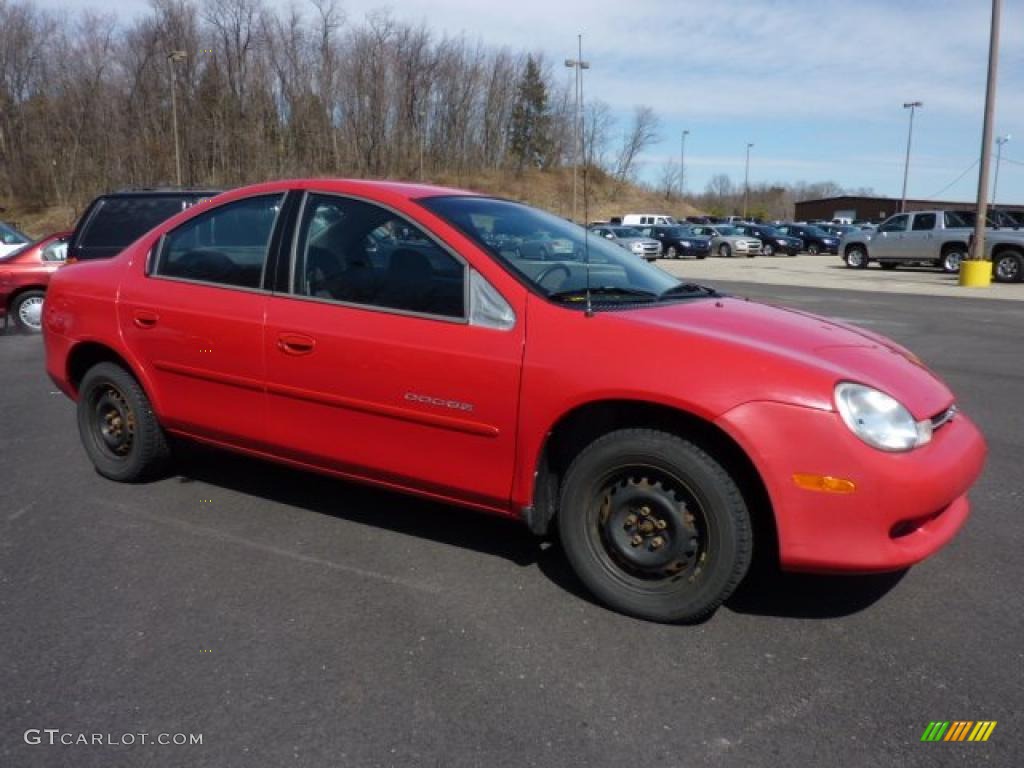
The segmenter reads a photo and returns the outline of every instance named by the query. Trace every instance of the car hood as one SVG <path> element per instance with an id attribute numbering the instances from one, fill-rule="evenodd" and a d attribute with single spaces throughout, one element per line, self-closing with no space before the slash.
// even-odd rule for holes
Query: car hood
<path id="1" fill-rule="evenodd" d="M 651 238 L 643 237 L 623 237 L 617 238 L 617 242 L 628 245 L 638 243 L 646 245 L 660 245 L 659 241 Z"/>
<path id="2" fill-rule="evenodd" d="M 724 367 L 716 363 L 712 372 L 694 369 L 686 375 L 716 376 L 727 383 L 733 400 L 775 400 L 831 410 L 834 385 L 840 381 L 853 381 L 880 389 L 903 403 L 917 419 L 930 418 L 952 405 L 953 397 L 948 387 L 905 348 L 881 335 L 813 314 L 737 298 L 724 297 L 717 299 L 697 299 L 628 313 L 631 320 L 658 330 L 686 337 L 683 346 L 688 361 L 729 360 Z M 721 355 L 722 347 L 731 347 L 734 354 Z"/>

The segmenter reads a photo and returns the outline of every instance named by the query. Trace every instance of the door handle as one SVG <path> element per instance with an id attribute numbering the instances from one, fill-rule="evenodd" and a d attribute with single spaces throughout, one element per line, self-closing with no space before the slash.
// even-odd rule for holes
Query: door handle
<path id="1" fill-rule="evenodd" d="M 133 321 L 136 326 L 143 329 L 153 328 L 157 323 L 159 319 L 159 315 L 150 311 L 138 310 L 134 312 Z"/>
<path id="2" fill-rule="evenodd" d="M 300 334 L 288 333 L 278 335 L 277 346 L 284 353 L 294 355 L 303 355 L 311 353 L 314 349 L 316 343 L 314 338 Z"/>

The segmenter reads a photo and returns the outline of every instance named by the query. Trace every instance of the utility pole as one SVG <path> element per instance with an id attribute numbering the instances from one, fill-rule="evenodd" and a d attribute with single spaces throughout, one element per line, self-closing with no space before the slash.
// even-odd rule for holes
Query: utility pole
<path id="1" fill-rule="evenodd" d="M 1002 147 L 1012 138 L 1008 133 L 1007 135 L 996 138 L 997 152 L 997 158 L 995 174 L 993 183 L 992 200 L 992 205 L 995 209 L 997 202 L 997 189 L 1001 159 Z"/>
<path id="2" fill-rule="evenodd" d="M 582 59 L 582 35 L 578 34 L 578 57 L 574 59 L 565 59 L 565 66 L 575 70 L 575 105 L 573 138 L 574 136 L 573 191 L 572 216 L 574 223 L 577 219 L 577 178 L 580 158 L 581 128 L 581 105 L 583 92 L 582 71 L 590 68 L 590 64 Z"/>
<path id="3" fill-rule="evenodd" d="M 167 55 L 170 71 L 173 133 L 175 149 L 176 181 L 177 186 L 181 188 L 182 182 L 182 177 L 176 103 L 176 79 L 175 62 L 187 59 L 187 53 L 182 50 L 172 50 Z"/>
<path id="4" fill-rule="evenodd" d="M 754 147 L 754 143 L 747 143 L 746 148 L 745 180 L 744 185 L 744 195 L 743 218 L 745 220 L 747 219 L 747 215 L 749 199 L 749 175 L 750 153 L 751 148 Z"/>
<path id="5" fill-rule="evenodd" d="M 910 109 L 910 113 L 908 137 L 906 151 L 904 174 L 900 210 L 901 213 L 905 211 L 908 176 L 911 147 L 913 129 L 914 113 L 916 108 L 923 107 L 923 102 L 918 101 L 904 103 L 902 107 Z"/>
<path id="6" fill-rule="evenodd" d="M 970 250 L 965 261 L 960 265 L 959 285 L 969 287 L 987 287 L 991 282 L 991 264 L 985 258 L 985 238 L 987 218 L 987 198 L 996 93 L 998 54 L 1002 0 L 992 0 L 989 54 L 986 95 L 981 152 L 981 159 L 975 227 Z"/>
<path id="7" fill-rule="evenodd" d="M 685 194 L 685 150 L 686 138 L 690 132 L 689 130 L 683 130 L 681 134 L 680 174 L 680 197 L 682 198 Z"/>

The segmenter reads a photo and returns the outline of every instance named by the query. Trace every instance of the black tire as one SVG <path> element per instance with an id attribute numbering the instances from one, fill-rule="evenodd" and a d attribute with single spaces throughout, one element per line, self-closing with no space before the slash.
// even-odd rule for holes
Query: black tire
<path id="1" fill-rule="evenodd" d="M 769 243 L 765 243 L 762 248 L 762 255 L 768 257 L 772 257 L 775 253 L 774 246 Z"/>
<path id="2" fill-rule="evenodd" d="M 952 274 L 958 273 L 960 268 L 961 263 L 966 256 L 965 250 L 961 245 L 947 246 L 943 251 L 939 266 L 945 273 Z"/>
<path id="3" fill-rule="evenodd" d="M 562 485 L 558 520 L 560 538 L 569 561 L 582 582 L 603 604 L 628 615 L 659 622 L 697 622 L 711 615 L 740 583 L 751 564 L 753 537 L 750 515 L 737 484 L 723 466 L 699 446 L 673 434 L 643 428 L 614 431 L 595 440 L 574 459 Z"/>
<path id="4" fill-rule="evenodd" d="M 675 246 L 669 246 L 666 252 L 666 258 L 671 259 L 676 259 L 680 258 L 679 253 Z"/>
<path id="5" fill-rule="evenodd" d="M 883 261 L 878 263 L 882 269 L 889 270 L 893 270 L 898 266 L 898 262 L 888 261 Z"/>
<path id="6" fill-rule="evenodd" d="M 732 254 L 730 245 L 726 243 L 722 243 L 719 247 L 718 252 L 720 257 L 726 258 L 730 258 Z"/>
<path id="7" fill-rule="evenodd" d="M 993 277 L 996 282 L 1021 282 L 1024 278 L 1024 253 L 1008 250 L 1001 253 L 993 259 Z"/>
<path id="8" fill-rule="evenodd" d="M 807 248 L 807 251 L 809 255 L 815 256 L 819 255 L 821 251 L 819 246 L 815 243 L 811 243 Z"/>
<path id="9" fill-rule="evenodd" d="M 45 294 L 45 290 L 31 289 L 18 294 L 11 304 L 10 311 L 16 331 L 23 333 L 40 333 L 42 329 L 42 307 Z"/>
<path id="10" fill-rule="evenodd" d="M 869 258 L 866 249 L 860 245 L 851 245 L 845 250 L 843 259 L 848 268 L 861 269 L 867 268 L 869 264 Z"/>
<path id="11" fill-rule="evenodd" d="M 105 477 L 121 482 L 139 482 L 158 476 L 166 465 L 170 452 L 167 439 L 158 421 L 147 396 L 133 375 L 117 364 L 105 362 L 94 366 L 87 371 L 80 386 L 77 410 L 77 419 L 81 439 L 87 454 L 99 473 Z"/>

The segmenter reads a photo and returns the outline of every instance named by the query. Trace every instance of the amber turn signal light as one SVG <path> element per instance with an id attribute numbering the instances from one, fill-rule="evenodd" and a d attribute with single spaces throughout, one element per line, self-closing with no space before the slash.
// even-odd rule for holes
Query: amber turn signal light
<path id="1" fill-rule="evenodd" d="M 849 494 L 855 492 L 856 486 L 852 480 L 824 475 L 798 473 L 792 476 L 793 482 L 802 489 L 829 493 Z"/>

